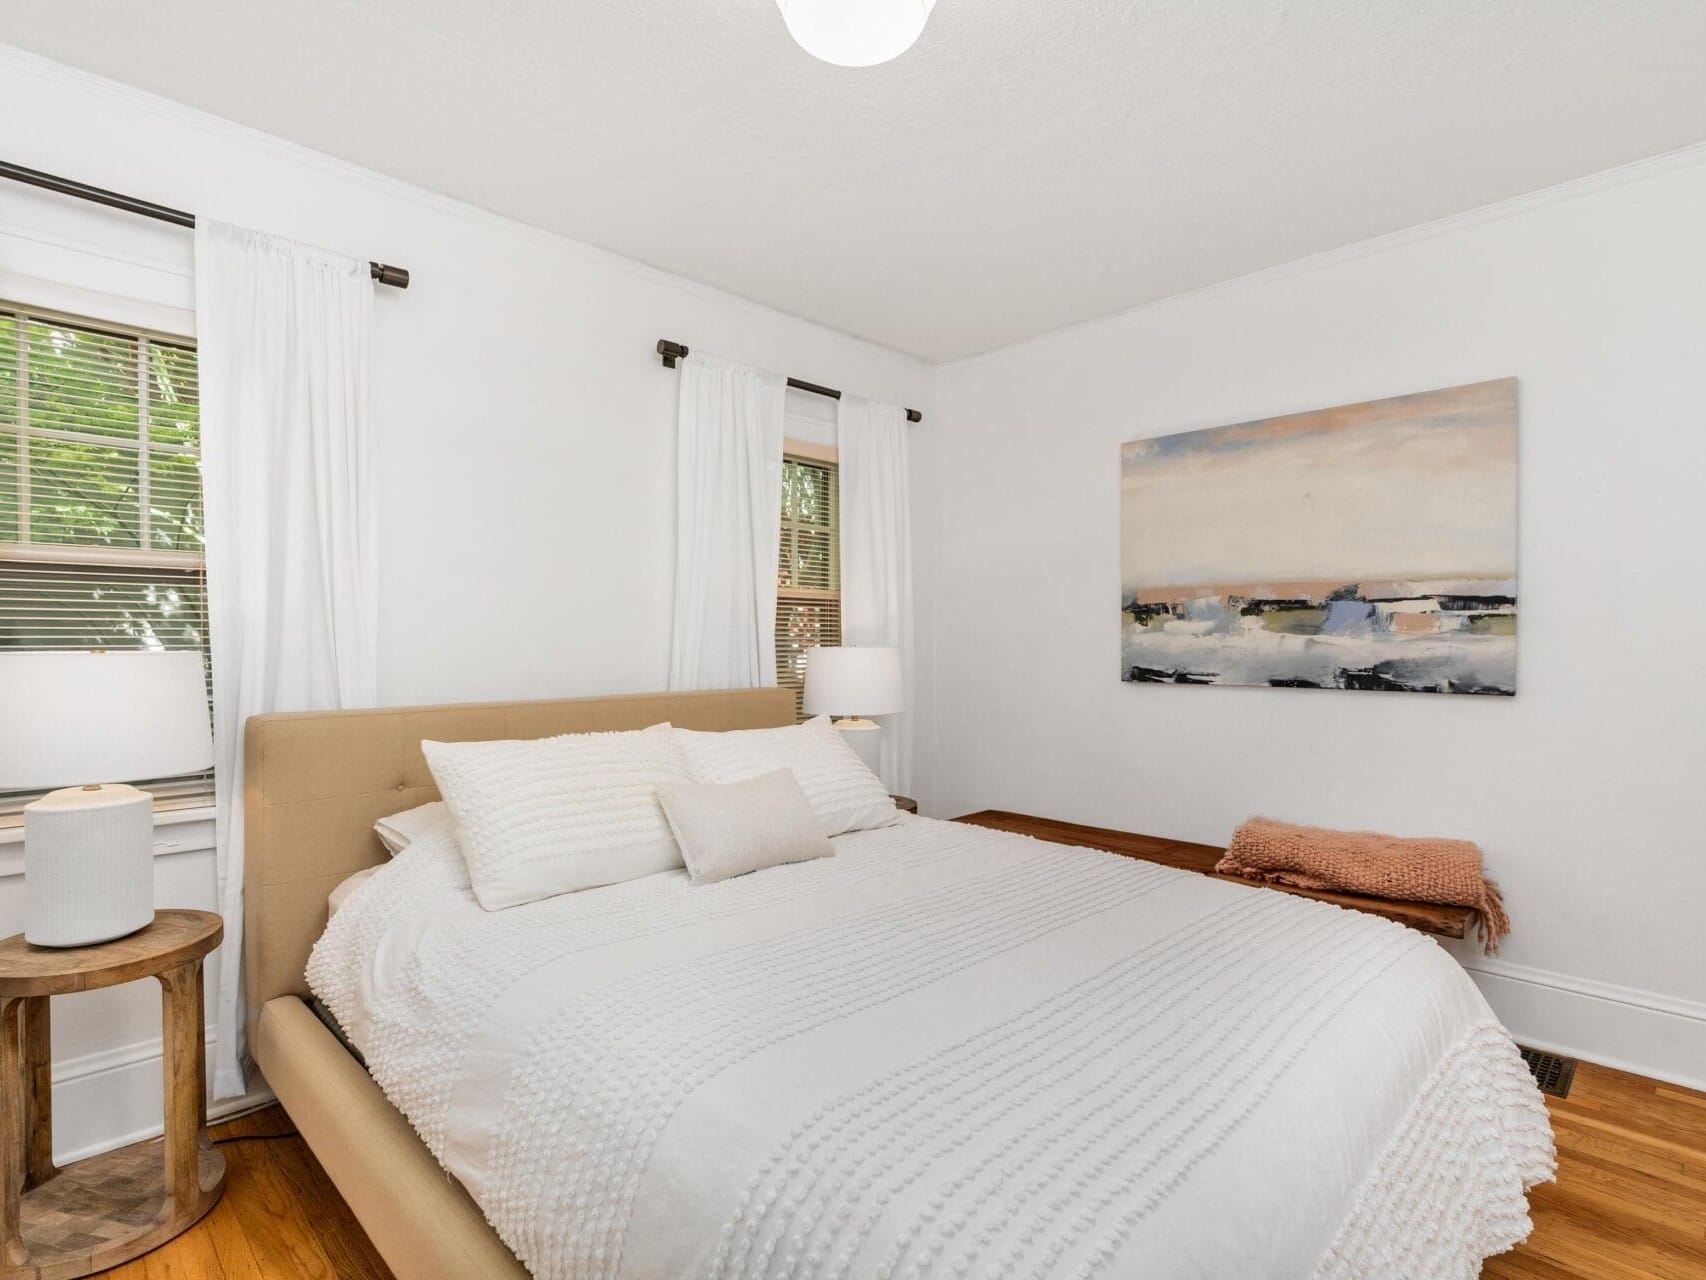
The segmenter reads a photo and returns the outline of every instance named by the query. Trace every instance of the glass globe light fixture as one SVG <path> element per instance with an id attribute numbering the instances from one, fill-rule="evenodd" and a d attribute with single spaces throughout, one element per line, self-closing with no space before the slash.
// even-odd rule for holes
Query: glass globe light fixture
<path id="1" fill-rule="evenodd" d="M 937 0 L 776 0 L 791 35 L 804 51 L 823 61 L 843 67 L 867 67 L 887 62 L 908 51 L 922 32 Z"/>

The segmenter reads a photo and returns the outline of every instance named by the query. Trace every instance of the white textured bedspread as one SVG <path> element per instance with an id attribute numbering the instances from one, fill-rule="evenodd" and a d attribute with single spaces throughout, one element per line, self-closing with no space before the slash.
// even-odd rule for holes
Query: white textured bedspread
<path id="1" fill-rule="evenodd" d="M 696 887 L 679 871 L 488 914 L 476 904 L 453 841 L 426 837 L 381 870 L 334 917 L 310 962 L 309 982 L 365 1055 L 372 1075 L 534 1275 L 549 1280 L 793 1277 L 828 1280 L 1074 1277 L 1458 1279 L 1527 1234 L 1525 1188 L 1550 1176 L 1554 1155 L 1544 1107 L 1514 1047 L 1461 969 L 1427 937 L 1370 916 L 1109 855 L 916 817 L 886 829 L 836 838 L 837 856 Z"/>

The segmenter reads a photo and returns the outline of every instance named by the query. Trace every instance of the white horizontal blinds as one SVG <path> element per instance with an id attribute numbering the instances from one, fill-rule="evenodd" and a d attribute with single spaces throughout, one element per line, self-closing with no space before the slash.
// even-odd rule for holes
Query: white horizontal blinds
<path id="1" fill-rule="evenodd" d="M 0 651 L 110 648 L 207 651 L 196 352 L 191 341 L 0 303 Z M 163 808 L 205 802 L 212 790 L 209 773 L 162 780 L 90 779 L 144 782 Z M 13 822 L 32 794 L 0 791 L 0 823 Z"/>
<path id="2" fill-rule="evenodd" d="M 841 625 L 839 545 L 839 488 L 836 464 L 823 457 L 789 454 L 784 459 L 776 628 L 776 650 L 778 685 L 793 691 L 797 719 L 801 719 L 806 650 L 816 645 L 840 645 Z"/>

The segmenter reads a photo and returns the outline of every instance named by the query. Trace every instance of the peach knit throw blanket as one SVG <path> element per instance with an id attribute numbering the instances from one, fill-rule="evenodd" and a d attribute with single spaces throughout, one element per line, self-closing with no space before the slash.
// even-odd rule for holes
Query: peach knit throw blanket
<path id="1" fill-rule="evenodd" d="M 1315 890 L 1361 894 L 1400 900 L 1475 907 L 1479 913 L 1479 936 L 1487 954 L 1497 954 L 1498 940 L 1511 928 L 1497 886 L 1484 876 L 1481 851 L 1473 841 L 1434 838 L 1404 838 L 1368 832 L 1351 832 L 1303 826 L 1259 818 L 1241 824 L 1215 870 L 1224 873 Z"/>

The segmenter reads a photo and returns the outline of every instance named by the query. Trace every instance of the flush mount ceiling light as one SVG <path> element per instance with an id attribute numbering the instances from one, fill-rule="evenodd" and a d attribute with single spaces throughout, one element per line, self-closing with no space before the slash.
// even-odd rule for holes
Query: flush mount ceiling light
<path id="1" fill-rule="evenodd" d="M 820 60 L 844 67 L 865 67 L 887 62 L 906 52 L 921 34 L 937 0 L 776 0 L 791 35 L 804 50 Z"/>

